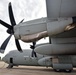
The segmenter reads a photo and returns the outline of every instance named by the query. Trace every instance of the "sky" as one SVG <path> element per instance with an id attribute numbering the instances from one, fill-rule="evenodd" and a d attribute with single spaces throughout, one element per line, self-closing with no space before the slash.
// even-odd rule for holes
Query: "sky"
<path id="1" fill-rule="evenodd" d="M 17 24 L 18 24 L 23 18 L 25 23 L 26 21 L 40 18 L 48 16 L 46 14 L 46 5 L 45 0 L 0 0 L 0 19 L 1 19 L 6 22 L 10 24 L 10 22 L 8 12 L 8 5 L 10 1 L 12 4 L 13 11 L 15 19 Z M 7 30 L 4 26 L 0 25 L 0 37 L 1 35 L 0 40 L 0 47 L 3 42 L 8 36 L 7 32 L 6 34 L 6 30 Z M 11 50 L 17 49 L 16 48 L 14 40 L 14 37 L 12 37 L 7 46 L 6 51 L 7 52 Z M 21 41 L 20 42 L 22 49 L 29 49 L 29 48 L 31 44 L 32 43 L 25 43 Z M 36 43 L 39 43 L 37 44 L 47 42 L 48 39 L 46 38 L 47 39 L 43 39 Z"/>

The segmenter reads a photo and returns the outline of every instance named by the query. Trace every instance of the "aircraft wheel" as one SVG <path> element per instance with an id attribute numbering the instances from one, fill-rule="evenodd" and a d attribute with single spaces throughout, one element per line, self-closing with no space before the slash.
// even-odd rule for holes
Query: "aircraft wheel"
<path id="1" fill-rule="evenodd" d="M 57 72 L 60 72 L 60 69 L 53 69 Z"/>
<path id="2" fill-rule="evenodd" d="M 69 73 L 70 72 L 73 70 L 65 70 L 65 72 Z"/>

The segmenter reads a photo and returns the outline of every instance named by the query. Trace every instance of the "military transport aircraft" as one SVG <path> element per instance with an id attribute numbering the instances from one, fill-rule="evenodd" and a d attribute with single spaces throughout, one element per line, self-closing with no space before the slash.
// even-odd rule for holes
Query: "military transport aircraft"
<path id="1" fill-rule="evenodd" d="M 31 49 L 23 50 L 23 52 L 21 53 L 19 51 L 15 50 L 10 51 L 7 53 L 6 54 L 5 53 L 0 55 L 2 61 L 4 61 L 5 63 L 9 64 L 7 68 L 13 68 L 13 66 L 25 65 L 24 66 L 46 66 L 46 67 L 50 67 L 52 64 L 50 63 L 51 61 L 52 56 L 43 55 L 36 53 L 36 56 L 32 56 L 32 50 Z M 43 61 L 40 60 L 43 60 Z M 43 62 L 43 61 L 45 61 Z"/>
<path id="2" fill-rule="evenodd" d="M 8 8 L 9 12 L 9 16 L 11 24 L 12 25 L 10 25 L 5 22 L 1 20 L 0 21 L 1 24 L 7 28 L 8 28 L 7 33 L 11 34 L 10 35 L 4 42 L 1 46 L 1 50 L 0 50 L 2 53 L 5 49 L 12 35 L 14 35 L 15 39 L 16 45 L 19 51 L 22 52 L 22 49 L 21 48 L 18 40 L 21 40 L 25 42 L 33 42 L 33 45 L 31 47 L 33 50 L 33 54 L 37 53 L 36 52 L 43 55 L 56 56 L 55 60 L 52 58 L 51 60 L 53 61 L 54 60 L 53 64 L 52 62 L 52 67 L 56 70 L 58 71 L 63 70 L 68 70 L 70 71 L 74 68 L 72 67 L 76 67 L 74 64 L 76 63 L 76 56 L 74 56 L 76 53 L 76 33 L 75 35 L 76 31 L 76 0 L 46 0 L 47 16 L 47 17 L 39 19 L 31 20 L 32 21 L 23 22 L 23 20 L 18 24 L 16 24 L 13 13 L 11 4 L 10 2 Z M 49 37 L 49 39 L 50 39 L 48 44 L 40 45 L 36 47 L 35 46 L 36 42 L 42 38 L 44 38 L 45 37 Z M 41 61 L 43 61 L 42 59 Z"/>

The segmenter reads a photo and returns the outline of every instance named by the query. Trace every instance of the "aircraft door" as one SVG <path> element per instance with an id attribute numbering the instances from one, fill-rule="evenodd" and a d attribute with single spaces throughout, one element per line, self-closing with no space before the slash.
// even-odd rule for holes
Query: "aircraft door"
<path id="1" fill-rule="evenodd" d="M 10 58 L 10 63 L 13 63 L 13 58 Z"/>

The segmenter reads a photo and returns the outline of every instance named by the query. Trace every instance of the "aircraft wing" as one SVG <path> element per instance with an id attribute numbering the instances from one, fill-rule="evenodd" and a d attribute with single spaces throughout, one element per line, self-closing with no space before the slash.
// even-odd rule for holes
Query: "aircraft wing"
<path id="1" fill-rule="evenodd" d="M 47 15 L 48 18 L 52 18 L 65 17 L 71 17 L 76 15 L 76 1 L 74 0 L 46 0 L 46 3 Z"/>

